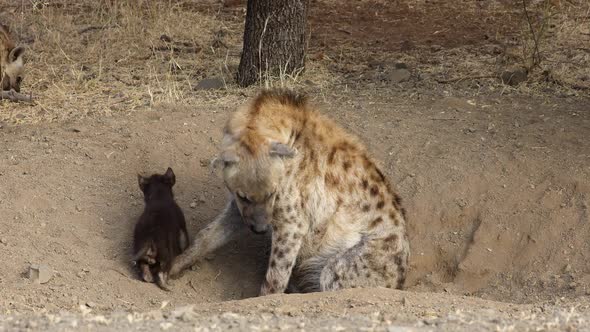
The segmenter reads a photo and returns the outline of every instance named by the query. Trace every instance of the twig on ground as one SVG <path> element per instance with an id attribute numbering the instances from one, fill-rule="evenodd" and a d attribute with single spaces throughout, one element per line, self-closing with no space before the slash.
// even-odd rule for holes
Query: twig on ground
<path id="1" fill-rule="evenodd" d="M 199 292 L 193 284 L 192 281 L 193 280 L 189 281 L 189 286 L 198 294 Z"/>
<path id="2" fill-rule="evenodd" d="M 477 76 L 464 76 L 446 80 L 442 79 L 435 78 L 435 80 L 439 83 L 443 84 L 454 83 L 465 80 L 481 79 L 488 78 L 498 78 L 498 76 L 496 75 L 479 75 Z"/>
<path id="3" fill-rule="evenodd" d="M 20 101 L 25 102 L 29 102 L 29 103 L 33 101 L 32 94 L 26 95 L 17 92 L 13 90 L 9 90 L 11 91 L 1 91 L 0 94 L 0 99 L 7 99 L 14 102 L 18 102 Z"/>
<path id="4" fill-rule="evenodd" d="M 129 279 L 132 279 L 132 277 L 116 269 L 112 268 L 108 268 L 108 269 L 113 271 Z"/>
<path id="5" fill-rule="evenodd" d="M 111 28 L 111 26 L 90 26 L 85 28 L 84 28 L 78 31 L 78 34 L 84 34 L 84 33 L 96 30 L 100 30 L 107 29 Z"/>

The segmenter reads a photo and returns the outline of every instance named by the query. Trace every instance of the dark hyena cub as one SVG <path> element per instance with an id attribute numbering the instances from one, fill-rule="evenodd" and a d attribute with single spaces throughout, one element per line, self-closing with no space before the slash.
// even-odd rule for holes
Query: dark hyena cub
<path id="1" fill-rule="evenodd" d="M 142 279 L 147 282 L 153 282 L 155 273 L 155 281 L 163 290 L 168 290 L 167 281 L 172 262 L 190 243 L 183 212 L 174 200 L 172 188 L 175 183 L 175 175 L 170 167 L 164 175 L 156 174 L 149 177 L 138 176 L 139 186 L 144 195 L 145 209 L 134 229 L 133 259 L 139 268 Z"/>

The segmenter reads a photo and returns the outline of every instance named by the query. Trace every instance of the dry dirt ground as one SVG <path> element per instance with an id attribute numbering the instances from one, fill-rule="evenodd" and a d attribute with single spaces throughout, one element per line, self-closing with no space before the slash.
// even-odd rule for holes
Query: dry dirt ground
<path id="1" fill-rule="evenodd" d="M 531 39 L 521 8 L 508 1 L 353 1 L 311 0 L 308 70 L 300 77 L 279 77 L 276 82 L 307 91 L 315 104 L 341 125 L 360 136 L 377 157 L 403 197 L 408 214 L 412 252 L 410 276 L 405 291 L 375 289 L 255 298 L 266 267 L 267 238 L 251 235 L 208 257 L 174 282 L 171 294 L 139 281 L 128 261 L 132 227 L 143 205 L 136 179 L 137 172 L 161 172 L 171 165 L 177 176 L 176 196 L 187 217 L 190 232 L 194 234 L 220 211 L 226 195 L 220 178 L 206 167 L 218 148 L 224 121 L 232 110 L 258 89 L 238 89 L 231 79 L 239 58 L 244 1 L 69 2 L 7 1 L 0 4 L 0 21 L 9 23 L 26 47 L 29 72 L 22 90 L 32 92 L 37 102 L 32 105 L 0 102 L 0 315 L 0 330 L 151 330 L 156 329 L 235 330 L 384 330 L 393 331 L 466 330 L 588 330 L 590 318 L 590 210 L 590 7 L 585 1 L 530 1 L 532 26 L 547 25 L 539 41 L 543 62 L 529 73 L 527 81 L 517 86 L 504 85 L 497 77 L 504 71 L 527 65 Z M 53 272 L 49 283 L 36 284 L 26 277 L 30 264 L 46 264 Z M 205 90 L 197 85 L 201 79 L 214 77 L 226 83 L 218 90 Z"/>

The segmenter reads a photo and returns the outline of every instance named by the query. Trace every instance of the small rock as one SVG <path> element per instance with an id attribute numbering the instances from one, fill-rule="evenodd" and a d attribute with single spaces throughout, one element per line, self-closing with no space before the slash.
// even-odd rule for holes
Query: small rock
<path id="1" fill-rule="evenodd" d="M 224 81 L 218 78 L 207 78 L 202 80 L 197 84 L 197 85 L 195 89 L 198 90 L 208 90 L 221 89 L 225 87 Z"/>
<path id="2" fill-rule="evenodd" d="M 463 199 L 461 198 L 457 200 L 457 205 L 462 208 L 464 208 L 467 204 L 467 202 Z"/>
<path id="3" fill-rule="evenodd" d="M 160 328 L 165 331 L 169 329 L 173 326 L 173 324 L 168 322 L 164 322 L 160 323 Z"/>
<path id="4" fill-rule="evenodd" d="M 7 239 L 5 238 L 0 238 L 0 243 L 4 244 L 5 246 L 7 243 Z"/>
<path id="5" fill-rule="evenodd" d="M 50 268 L 46 265 L 40 265 L 34 264 L 29 267 L 28 278 L 35 282 L 35 283 L 42 284 L 49 282 L 53 275 L 53 273 Z"/>
<path id="6" fill-rule="evenodd" d="M 146 317 L 151 319 L 154 320 L 163 320 L 164 318 L 164 317 L 161 310 L 153 310 L 146 313 L 145 314 Z"/>
<path id="7" fill-rule="evenodd" d="M 194 208 L 192 209 L 196 208 L 197 205 L 196 202 L 191 202 L 189 206 L 191 207 L 189 208 Z"/>
<path id="8" fill-rule="evenodd" d="M 388 78 L 391 82 L 396 83 L 400 83 L 406 81 L 410 79 L 411 75 L 410 71 L 402 68 L 403 69 L 396 69 L 390 72 L 388 76 Z"/>
<path id="9" fill-rule="evenodd" d="M 430 51 L 434 53 L 438 52 L 442 50 L 442 47 L 439 45 L 431 45 L 430 50 Z"/>
<path id="10" fill-rule="evenodd" d="M 399 63 L 395 63 L 395 65 L 394 65 L 396 69 L 407 69 L 409 68 L 406 63 L 401 63 L 401 62 Z"/>
<path id="11" fill-rule="evenodd" d="M 404 306 L 408 306 L 409 304 L 409 302 L 407 298 L 405 297 L 403 297 L 401 303 L 402 301 L 402 305 Z"/>
<path id="12" fill-rule="evenodd" d="M 75 206 L 76 211 L 81 212 L 81 208 L 79 206 Z"/>
<path id="13" fill-rule="evenodd" d="M 185 306 L 177 308 L 171 312 L 171 314 L 172 318 L 173 318 L 187 322 L 194 320 L 195 318 L 194 306 L 190 305 L 189 306 Z"/>
<path id="14" fill-rule="evenodd" d="M 564 273 L 570 273 L 572 270 L 572 268 L 570 264 L 567 264 L 564 268 Z"/>
<path id="15" fill-rule="evenodd" d="M 86 306 L 90 308 L 92 308 L 96 307 L 96 304 L 93 302 L 86 302 Z"/>
<path id="16" fill-rule="evenodd" d="M 222 320 L 223 319 L 229 321 L 236 321 L 240 319 L 241 317 L 241 316 L 235 313 L 231 312 L 226 312 L 221 315 Z"/>
<path id="17" fill-rule="evenodd" d="M 415 48 L 415 47 L 414 43 L 408 40 L 403 40 L 400 46 L 400 50 L 403 52 L 406 52 L 411 50 Z"/>
<path id="18" fill-rule="evenodd" d="M 523 82 L 525 82 L 528 78 L 528 73 L 526 69 L 522 68 L 517 68 L 519 69 L 504 71 L 501 75 L 501 79 L 503 83 L 512 86 L 516 86 Z"/>
<path id="19" fill-rule="evenodd" d="M 200 194 L 198 198 L 198 202 L 201 203 L 205 203 L 206 201 L 205 196 L 202 194 Z"/>

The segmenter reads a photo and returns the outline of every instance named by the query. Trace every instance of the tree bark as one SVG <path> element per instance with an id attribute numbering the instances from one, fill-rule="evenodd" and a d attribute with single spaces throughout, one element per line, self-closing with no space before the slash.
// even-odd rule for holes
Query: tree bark
<path id="1" fill-rule="evenodd" d="M 276 78 L 282 75 L 291 75 L 300 72 L 304 69 L 306 49 L 306 24 L 308 0 L 248 0 L 244 36 L 243 49 L 237 75 L 238 84 L 243 87 L 249 86 L 260 79 Z"/>

